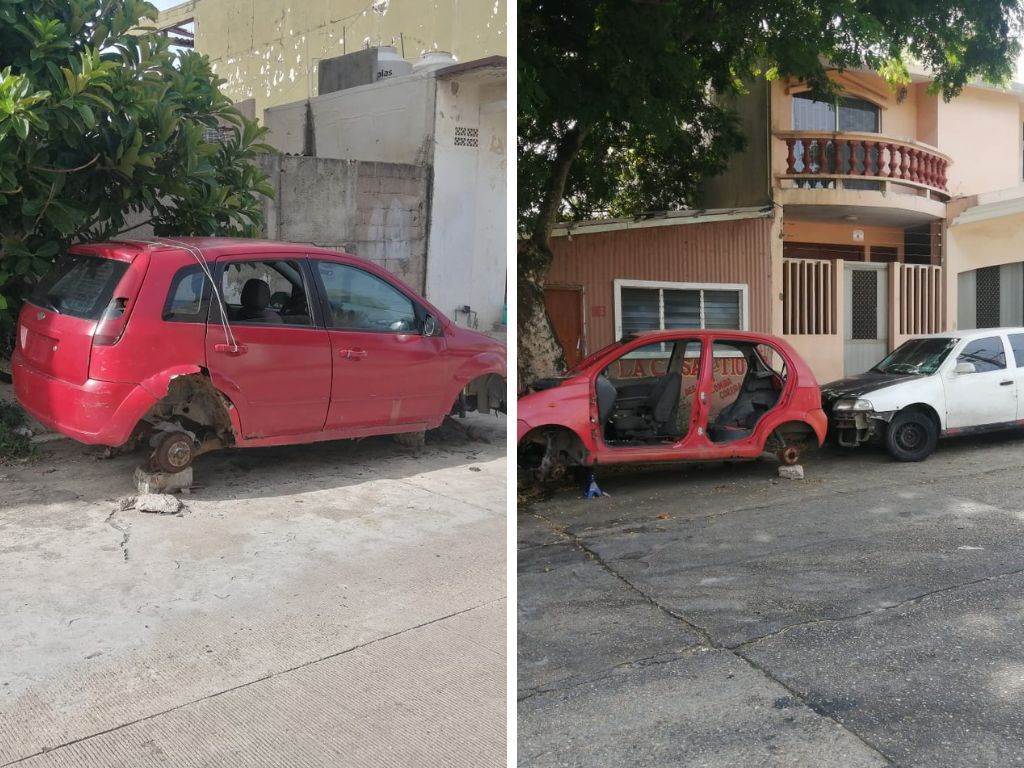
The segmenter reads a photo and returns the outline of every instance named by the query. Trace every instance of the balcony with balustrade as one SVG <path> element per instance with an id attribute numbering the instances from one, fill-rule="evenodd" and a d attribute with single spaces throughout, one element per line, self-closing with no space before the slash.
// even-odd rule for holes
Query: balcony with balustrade
<path id="1" fill-rule="evenodd" d="M 791 213 L 818 219 L 837 219 L 856 216 L 861 221 L 900 226 L 909 226 L 945 218 L 945 203 L 951 198 L 947 186 L 947 171 L 951 163 L 950 158 L 933 147 L 916 141 L 891 137 L 878 133 L 834 132 L 795 130 L 774 132 L 776 201 L 790 207 Z"/>

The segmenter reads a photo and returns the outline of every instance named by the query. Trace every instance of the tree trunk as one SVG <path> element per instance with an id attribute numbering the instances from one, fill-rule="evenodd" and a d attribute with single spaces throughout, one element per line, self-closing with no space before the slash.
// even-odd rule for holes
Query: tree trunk
<path id="1" fill-rule="evenodd" d="M 531 382 L 541 377 L 553 375 L 564 368 L 564 353 L 556 338 L 548 317 L 544 300 L 544 280 L 552 259 L 552 254 L 546 241 L 539 243 L 532 239 L 519 248 L 517 287 L 517 369 L 520 392 Z"/>
<path id="2" fill-rule="evenodd" d="M 550 246 L 550 235 L 561 207 L 569 172 L 589 129 L 578 125 L 566 131 L 560 139 L 545 193 L 530 238 L 519 248 L 517 284 L 517 315 L 518 349 L 517 370 L 520 392 L 533 380 L 557 373 L 565 368 L 563 351 L 558 342 L 546 310 L 544 299 L 544 284 L 553 256 Z"/>

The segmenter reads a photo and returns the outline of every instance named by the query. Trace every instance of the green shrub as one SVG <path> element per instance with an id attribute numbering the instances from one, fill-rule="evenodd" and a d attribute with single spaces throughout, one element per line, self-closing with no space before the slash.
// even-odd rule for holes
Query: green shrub
<path id="1" fill-rule="evenodd" d="M 0 400 L 0 464 L 13 459 L 26 458 L 32 455 L 34 451 L 34 447 L 27 435 L 21 434 L 16 430 L 26 425 L 26 419 L 22 410 L 15 404 Z"/>
<path id="2" fill-rule="evenodd" d="M 262 196 L 273 193 L 255 158 L 271 148 L 260 142 L 266 131 L 241 115 L 219 88 L 224 81 L 213 73 L 209 59 L 201 53 L 172 49 L 166 36 L 152 29 L 157 10 L 145 0 L 0 0 L 0 335 L 9 340 L 19 303 L 61 250 L 72 242 L 108 239 L 134 228 L 133 222 L 149 223 L 157 235 L 255 235 L 262 230 Z M 219 131 L 220 141 L 208 141 L 207 132 Z"/>

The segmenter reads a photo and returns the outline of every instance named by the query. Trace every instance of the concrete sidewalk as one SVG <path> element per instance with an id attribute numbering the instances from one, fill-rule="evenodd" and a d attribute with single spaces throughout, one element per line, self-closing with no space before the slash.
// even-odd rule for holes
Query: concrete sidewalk
<path id="1" fill-rule="evenodd" d="M 387 438 L 210 454 L 196 462 L 196 487 L 180 517 L 116 511 L 116 498 L 132 493 L 132 471 L 141 454 L 100 461 L 96 450 L 67 441 L 47 443 L 34 463 L 0 466 L 0 725 L 0 766 L 251 766 L 504 765 L 505 755 L 505 421 L 473 414 L 467 421 L 489 441 L 470 440 L 455 430 L 430 438 L 424 450 L 403 449 Z"/>

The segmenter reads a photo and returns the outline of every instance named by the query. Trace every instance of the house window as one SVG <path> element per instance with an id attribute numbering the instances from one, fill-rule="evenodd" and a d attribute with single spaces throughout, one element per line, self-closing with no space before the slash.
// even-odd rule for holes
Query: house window
<path id="1" fill-rule="evenodd" d="M 743 284 L 703 284 L 663 283 L 650 281 L 615 280 L 616 330 L 618 337 L 646 331 L 694 328 L 723 329 L 747 329 L 747 286 Z"/>
<path id="2" fill-rule="evenodd" d="M 880 110 L 878 106 L 865 100 L 853 97 L 840 97 L 826 101 L 816 100 L 807 93 L 793 95 L 793 129 L 799 131 L 880 133 Z M 877 146 L 868 149 L 842 144 L 837 150 L 832 142 L 821 140 L 807 140 L 798 145 L 796 149 L 797 166 L 816 173 L 822 165 L 828 168 L 835 168 L 840 173 L 850 175 L 860 173 L 859 169 L 864 168 L 868 175 L 877 175 L 879 168 L 879 154 Z M 842 184 L 845 189 L 874 190 L 881 190 L 881 183 L 876 181 L 845 179 Z M 801 181 L 798 187 L 835 188 L 835 181 L 818 180 L 813 182 Z M 838 157 L 833 156 L 838 151 Z"/>
<path id="3" fill-rule="evenodd" d="M 880 110 L 878 106 L 862 99 L 851 97 L 840 97 L 834 100 L 824 101 L 815 100 L 807 93 L 793 95 L 793 129 L 809 131 L 880 133 Z"/>

